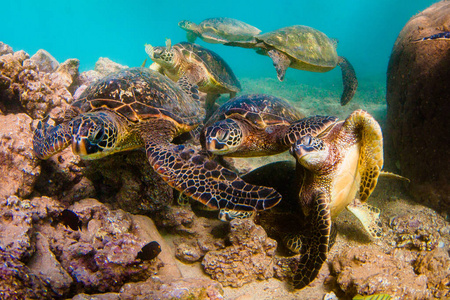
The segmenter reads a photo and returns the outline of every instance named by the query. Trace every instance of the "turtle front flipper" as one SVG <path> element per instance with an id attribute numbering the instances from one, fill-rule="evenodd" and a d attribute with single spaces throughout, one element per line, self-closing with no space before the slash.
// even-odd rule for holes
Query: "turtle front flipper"
<path id="1" fill-rule="evenodd" d="M 190 97 L 196 101 L 200 99 L 198 87 L 196 83 L 199 82 L 194 80 L 189 75 L 189 73 L 185 73 L 184 75 L 180 77 L 177 83 L 184 92 Z"/>
<path id="2" fill-rule="evenodd" d="M 383 155 L 383 140 L 381 128 L 377 121 L 368 113 L 363 110 L 356 110 L 346 119 L 343 126 L 349 134 L 355 134 L 361 141 L 361 145 L 358 172 L 360 172 L 361 180 L 359 193 L 361 202 L 365 202 L 369 197 L 375 188 L 384 162 Z"/>
<path id="3" fill-rule="evenodd" d="M 268 209 L 276 205 L 281 199 L 281 195 L 272 188 L 248 184 L 231 171 L 218 164 L 201 151 L 181 145 L 170 144 L 171 139 L 175 136 L 173 128 L 166 122 L 158 120 L 154 122 L 147 122 L 140 131 L 145 144 L 146 152 L 150 163 L 154 169 L 170 186 L 211 208 L 216 209 L 227 208 L 233 210 L 247 211 Z"/>
<path id="4" fill-rule="evenodd" d="M 279 51 L 273 49 L 269 51 L 268 50 L 267 55 L 273 60 L 273 64 L 276 70 L 279 81 L 283 81 L 285 76 L 286 71 L 289 66 L 291 62 L 290 58 L 285 54 Z"/>
<path id="5" fill-rule="evenodd" d="M 70 133 L 70 129 L 67 123 L 63 123 L 57 126 L 52 126 L 45 122 L 39 121 L 38 125 L 34 132 L 33 139 L 33 150 L 37 157 L 41 159 L 47 159 L 53 155 L 63 150 L 68 147 L 71 142 L 72 136 Z"/>
<path id="6" fill-rule="evenodd" d="M 297 268 L 293 270 L 293 281 L 295 289 L 300 289 L 306 286 L 316 278 L 323 264 L 326 260 L 328 254 L 331 230 L 331 217 L 329 205 L 329 200 L 324 192 L 318 192 L 313 198 L 313 206 L 309 214 L 312 228 L 309 236 L 302 238 L 301 242 L 300 257 Z"/>
<path id="7" fill-rule="evenodd" d="M 341 98 L 340 102 L 342 106 L 347 104 L 353 97 L 356 92 L 358 84 L 355 71 L 353 67 L 349 61 L 344 57 L 339 56 L 338 61 L 338 65 L 340 66 L 342 74 L 344 89 Z"/>
<path id="8" fill-rule="evenodd" d="M 317 115 L 310 117 L 304 118 L 295 122 L 289 127 L 287 132 L 283 138 L 283 144 L 289 146 L 293 144 L 302 137 L 307 135 L 316 136 L 330 128 L 332 124 L 336 123 L 338 119 L 337 117 L 329 116 L 321 116 Z"/>

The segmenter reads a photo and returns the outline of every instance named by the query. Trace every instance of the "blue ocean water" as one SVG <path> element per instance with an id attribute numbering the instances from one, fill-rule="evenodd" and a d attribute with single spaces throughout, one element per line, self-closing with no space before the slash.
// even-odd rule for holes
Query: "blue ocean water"
<path id="1" fill-rule="evenodd" d="M 435 2 L 428 0 L 393 0 L 359 1 L 350 0 L 328 1 L 279 0 L 243 1 L 230 0 L 224 1 L 150 1 L 135 0 L 123 1 L 116 0 L 48 1 L 15 0 L 2 3 L 2 25 L 0 40 L 13 47 L 14 51 L 24 50 L 31 55 L 40 49 L 48 50 L 60 63 L 69 58 L 79 58 L 81 71 L 92 69 L 99 57 L 107 57 L 121 64 L 139 67 L 147 56 L 144 50 L 144 44 L 164 45 L 166 38 L 170 38 L 174 43 L 185 40 L 185 32 L 176 25 L 180 20 L 187 19 L 198 23 L 206 18 L 223 16 L 239 19 L 259 28 L 264 32 L 291 25 L 306 25 L 321 30 L 330 37 L 339 39 L 338 54 L 347 57 L 354 66 L 359 78 L 374 76 L 384 76 L 392 47 L 399 32 L 411 17 Z M 238 77 L 276 77 L 270 58 L 255 54 L 253 50 L 210 44 L 197 40 L 202 45 L 218 53 L 229 63 Z M 297 78 L 301 80 L 320 81 L 330 77 L 340 77 L 340 71 L 336 69 L 324 75 L 289 69 L 285 78 Z"/>

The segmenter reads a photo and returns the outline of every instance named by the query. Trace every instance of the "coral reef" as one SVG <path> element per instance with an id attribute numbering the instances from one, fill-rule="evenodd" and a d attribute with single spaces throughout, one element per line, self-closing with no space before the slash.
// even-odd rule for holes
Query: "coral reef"
<path id="1" fill-rule="evenodd" d="M 386 140 L 387 164 L 394 168 L 398 167 L 403 175 L 411 180 L 409 187 L 412 195 L 418 200 L 435 208 L 440 208 L 450 212 L 450 187 L 448 183 L 448 171 L 450 167 L 450 136 L 447 129 L 450 125 L 448 114 L 450 107 L 447 84 L 450 73 L 450 43 L 445 40 L 437 40 L 417 41 L 418 39 L 441 32 L 446 28 L 450 28 L 450 2 L 441 0 L 410 19 L 400 33 L 394 45 L 388 66 L 387 91 L 386 99 L 388 104 Z"/>
<path id="2" fill-rule="evenodd" d="M 32 148 L 32 138 L 31 125 L 32 119 L 26 115 L 21 113 L 19 114 L 0 115 L 0 161 L 2 162 L 0 165 L 0 197 L 7 197 L 10 195 L 17 195 L 21 197 L 25 197 L 31 194 L 34 186 L 40 174 L 41 168 L 38 160 L 34 155 Z"/>
<path id="3" fill-rule="evenodd" d="M 368 295 L 376 293 L 386 293 L 392 295 L 399 296 L 399 299 L 426 299 L 431 297 L 431 293 L 427 288 L 427 280 L 426 276 L 416 275 L 413 268 L 409 265 L 388 255 L 373 247 L 362 246 L 347 249 L 335 257 L 332 262 L 332 272 L 335 273 L 339 287 L 350 296 L 354 296 L 358 294 L 364 295 Z"/>
<path id="4" fill-rule="evenodd" d="M 230 222 L 230 231 L 229 238 L 231 245 L 221 250 L 217 250 L 208 252 L 203 259 L 202 264 L 206 273 L 210 274 L 212 278 L 220 282 L 225 286 L 239 287 L 247 283 L 257 280 L 267 279 L 273 277 L 274 273 L 274 256 L 277 245 L 276 241 L 267 237 L 266 233 L 262 227 L 254 224 L 252 220 L 247 220 L 235 219 Z"/>
<path id="5" fill-rule="evenodd" d="M 52 70 L 55 65 L 51 59 L 44 55 L 47 59 L 42 59 L 41 55 L 35 59 L 31 59 L 29 55 L 23 51 L 12 52 L 6 51 L 6 54 L 0 55 L 0 88 L 1 110 L 4 113 L 15 113 L 22 112 L 26 113 L 33 118 L 42 118 L 48 115 L 53 119 L 62 120 L 64 115 L 64 111 L 73 99 L 71 94 L 68 89 L 72 82 L 71 75 L 67 75 L 67 72 L 78 73 L 65 66 L 51 74 L 40 70 Z M 78 62 L 71 60 L 64 64 L 65 65 L 78 68 Z M 66 80 L 58 80 L 63 77 Z"/>

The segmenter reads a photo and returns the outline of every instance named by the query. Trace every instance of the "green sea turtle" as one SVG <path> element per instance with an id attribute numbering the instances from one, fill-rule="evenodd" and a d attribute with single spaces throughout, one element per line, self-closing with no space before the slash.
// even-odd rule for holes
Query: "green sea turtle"
<path id="1" fill-rule="evenodd" d="M 185 42 L 179 43 L 172 46 L 170 40 L 167 40 L 165 48 L 161 46 L 155 47 L 146 44 L 146 52 L 154 62 L 150 68 L 164 74 L 174 81 L 177 81 L 180 85 L 187 86 L 197 85 L 199 90 L 207 94 L 205 106 L 207 111 L 207 118 L 212 112 L 215 101 L 221 93 L 229 93 L 231 98 L 235 96 L 241 89 L 240 83 L 230 67 L 218 54 L 199 45 Z"/>
<path id="2" fill-rule="evenodd" d="M 346 58 L 337 55 L 336 48 L 337 44 L 336 41 L 329 38 L 323 33 L 313 28 L 306 26 L 297 25 L 286 27 L 276 30 L 255 36 L 251 41 L 238 41 L 225 43 L 225 45 L 257 49 L 257 53 L 270 56 L 276 69 L 279 81 L 283 81 L 286 71 L 288 67 L 303 70 L 315 72 L 326 72 L 332 70 L 338 65 L 341 67 L 344 89 L 341 98 L 341 105 L 347 104 L 355 94 L 358 84 L 354 68 Z"/>
<path id="3" fill-rule="evenodd" d="M 205 124 L 200 135 L 200 141 L 204 149 L 214 154 L 236 157 L 246 157 L 272 155 L 286 151 L 300 137 L 307 134 L 315 135 L 336 121 L 336 117 L 318 117 L 306 118 L 287 101 L 280 98 L 264 94 L 249 94 L 239 96 L 229 100 L 215 111 Z"/>
<path id="4" fill-rule="evenodd" d="M 330 129 L 315 137 L 308 135 L 302 137 L 292 146 L 291 151 L 300 166 L 296 168 L 304 170 L 304 176 L 299 193 L 299 200 L 304 214 L 310 219 L 312 235 L 307 239 L 297 239 L 302 243 L 296 244 L 293 239 L 291 248 L 301 248 L 301 257 L 297 271 L 294 276 L 294 284 L 296 288 L 301 288 L 309 284 L 317 275 L 328 254 L 331 228 L 331 221 L 345 208 L 349 209 L 362 223 L 365 229 L 375 238 L 381 238 L 381 224 L 379 218 L 380 210 L 365 203 L 376 186 L 383 164 L 383 139 L 381 129 L 376 120 L 368 113 L 362 110 L 356 110 L 346 120 L 333 124 Z"/>
<path id="5" fill-rule="evenodd" d="M 243 176 L 246 181 L 253 184 L 267 184 L 281 193 L 283 201 L 270 211 L 258 213 L 255 221 L 263 226 L 269 235 L 280 238 L 289 250 L 300 255 L 296 264 L 291 268 L 294 274 L 293 280 L 295 288 L 302 288 L 314 280 L 326 258 L 336 233 L 332 221 L 345 207 L 356 216 L 370 235 L 375 238 L 381 237 L 381 227 L 379 219 L 380 210 L 365 203 L 375 187 L 380 174 L 385 174 L 392 177 L 405 179 L 397 175 L 381 171 L 383 163 L 383 141 L 380 127 L 374 118 L 364 111 L 356 110 L 345 121 L 335 122 L 316 136 L 304 135 L 292 145 L 291 152 L 297 160 L 296 165 L 290 162 L 279 162 L 261 167 Z M 247 217 L 251 214 L 233 212 L 224 208 L 221 212 L 222 219 L 232 219 L 238 217 Z"/>
<path id="6" fill-rule="evenodd" d="M 257 210 L 270 208 L 279 202 L 281 197 L 274 189 L 247 184 L 234 173 L 217 164 L 201 151 L 185 145 L 176 145 L 171 142 L 174 138 L 193 129 L 201 122 L 204 111 L 193 87 L 186 93 L 176 84 L 164 76 L 147 68 L 130 68 L 113 73 L 91 84 L 71 106 L 65 122 L 55 126 L 40 122 L 35 130 L 33 140 L 34 151 L 39 158 L 45 159 L 66 148 L 71 144 L 74 153 L 84 159 L 97 159 L 121 151 L 144 147 L 151 166 L 169 185 L 211 208 L 227 208 L 239 210 Z"/>
<path id="7" fill-rule="evenodd" d="M 235 41 L 243 41 L 251 39 L 256 35 L 257 35 L 262 31 L 257 28 L 246 23 L 232 18 L 221 17 L 219 18 L 210 18 L 205 20 L 198 24 L 185 20 L 179 22 L 178 26 L 187 31 L 186 36 L 188 42 L 194 43 L 198 36 L 204 41 L 210 43 L 223 43 Z"/>

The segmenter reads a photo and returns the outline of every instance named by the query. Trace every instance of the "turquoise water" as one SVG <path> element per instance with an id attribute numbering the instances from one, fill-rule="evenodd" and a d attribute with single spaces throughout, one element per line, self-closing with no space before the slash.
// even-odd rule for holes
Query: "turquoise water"
<path id="1" fill-rule="evenodd" d="M 81 72 L 92 68 L 99 57 L 107 57 L 121 64 L 132 66 L 140 66 L 145 58 L 144 44 L 164 45 L 166 37 L 174 42 L 185 41 L 185 32 L 177 26 L 177 22 L 185 18 L 199 23 L 205 18 L 222 16 L 236 18 L 259 28 L 264 32 L 295 24 L 306 25 L 319 29 L 329 36 L 339 40 L 338 53 L 348 58 L 354 66 L 359 78 L 374 76 L 384 76 L 392 47 L 398 34 L 410 17 L 429 6 L 436 1 L 425 0 L 327 1 L 234 1 L 132 1 L 23 1 L 6 1 L 2 5 L 2 25 L 0 40 L 13 47 L 14 51 L 23 49 L 31 55 L 41 48 L 47 50 L 60 62 L 70 58 L 79 58 Z M 238 77 L 276 77 L 270 58 L 258 55 L 252 50 L 208 44 L 198 39 L 198 43 L 215 51 L 229 63 Z M 324 75 L 289 69 L 285 78 L 315 81 L 321 81 L 333 77 L 340 78 L 340 71 L 336 69 Z"/>

